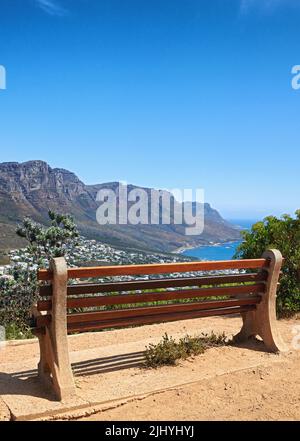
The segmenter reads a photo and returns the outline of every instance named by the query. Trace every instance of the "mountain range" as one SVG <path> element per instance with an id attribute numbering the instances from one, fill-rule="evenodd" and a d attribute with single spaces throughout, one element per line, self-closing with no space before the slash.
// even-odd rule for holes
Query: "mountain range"
<path id="1" fill-rule="evenodd" d="M 96 200 L 97 191 L 104 188 L 118 190 L 119 182 L 112 182 L 93 185 L 85 185 L 73 172 L 59 168 L 51 168 L 45 161 L 35 160 L 23 163 L 13 162 L 0 163 L 0 249 L 16 248 L 24 245 L 23 239 L 18 238 L 15 233 L 16 225 L 21 222 L 24 217 L 28 216 L 40 223 L 47 225 L 49 209 L 72 215 L 82 235 L 122 248 L 126 248 L 167 252 L 171 252 L 182 247 L 195 247 L 213 242 L 236 240 L 240 239 L 240 232 L 238 228 L 223 219 L 220 214 L 207 203 L 204 204 L 205 224 L 203 234 L 196 236 L 185 236 L 185 225 L 176 225 L 172 216 L 170 225 L 159 224 L 155 225 L 99 225 L 96 220 L 96 211 L 100 204 Z M 181 210 L 181 204 L 175 201 L 172 195 L 171 199 L 176 207 Z M 148 193 L 158 191 L 150 188 L 143 188 Z M 128 191 L 138 187 L 132 185 L 128 185 Z"/>

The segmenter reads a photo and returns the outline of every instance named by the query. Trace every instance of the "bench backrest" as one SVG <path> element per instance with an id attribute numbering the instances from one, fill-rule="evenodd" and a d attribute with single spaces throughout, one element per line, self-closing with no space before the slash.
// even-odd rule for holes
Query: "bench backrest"
<path id="1" fill-rule="evenodd" d="M 40 329 L 49 325 L 53 319 L 54 307 L 53 293 L 59 291 L 59 296 L 66 297 L 65 303 L 60 303 L 65 310 L 67 330 L 69 333 L 163 322 L 209 316 L 243 313 L 254 310 L 261 301 L 265 292 L 269 271 L 270 259 L 258 259 L 205 262 L 193 262 L 157 264 L 69 268 L 65 267 L 64 274 L 56 274 L 54 270 L 39 270 L 38 279 L 51 284 L 40 286 L 40 299 L 37 304 L 37 310 L 44 313 L 36 318 L 36 326 Z M 140 279 L 119 281 L 110 280 L 94 283 L 83 283 L 85 278 L 112 278 L 117 276 L 136 276 Z M 141 279 L 145 275 L 156 278 Z M 76 278 L 78 283 L 67 283 Z"/>

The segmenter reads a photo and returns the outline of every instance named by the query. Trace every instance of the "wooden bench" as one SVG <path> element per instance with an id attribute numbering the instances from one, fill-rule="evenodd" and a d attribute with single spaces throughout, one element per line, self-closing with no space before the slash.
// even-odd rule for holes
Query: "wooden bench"
<path id="1" fill-rule="evenodd" d="M 64 400 L 75 394 L 75 386 L 69 358 L 67 334 L 105 329 L 221 315 L 242 314 L 243 325 L 236 339 L 245 340 L 252 336 L 259 335 L 263 340 L 268 351 L 280 351 L 287 350 L 276 328 L 276 292 L 283 258 L 278 250 L 269 250 L 259 259 L 206 262 L 193 262 L 120 266 L 85 267 L 68 269 L 64 258 L 53 259 L 49 270 L 39 270 L 38 279 L 50 284 L 40 286 L 40 299 L 33 309 L 35 324 L 34 332 L 39 337 L 40 349 L 39 376 L 54 389 L 58 399 Z M 160 276 L 146 280 L 110 281 L 99 283 L 83 283 L 81 279 L 99 277 L 158 275 Z M 69 279 L 80 279 L 79 283 L 68 284 Z M 193 277 L 181 274 L 193 272 Z M 194 272 L 201 272 L 200 276 Z M 172 273 L 172 277 L 166 275 Z"/>

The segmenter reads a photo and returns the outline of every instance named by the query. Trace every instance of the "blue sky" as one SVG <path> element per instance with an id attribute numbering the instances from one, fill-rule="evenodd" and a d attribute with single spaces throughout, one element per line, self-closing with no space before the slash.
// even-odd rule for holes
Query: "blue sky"
<path id="1" fill-rule="evenodd" d="M 291 88 L 291 67 L 300 63 L 300 4 L 297 0 L 12 0 L 1 0 L 0 31 L 0 64 L 5 66 L 7 73 L 7 91 L 0 90 L 0 161 L 23 161 L 42 158 L 52 166 L 72 169 L 86 184 L 118 180 L 160 188 L 205 188 L 206 200 L 228 218 L 259 218 L 268 214 L 291 213 L 300 206 L 299 196 L 300 184 L 299 175 L 300 153 L 299 138 L 300 92 Z"/>

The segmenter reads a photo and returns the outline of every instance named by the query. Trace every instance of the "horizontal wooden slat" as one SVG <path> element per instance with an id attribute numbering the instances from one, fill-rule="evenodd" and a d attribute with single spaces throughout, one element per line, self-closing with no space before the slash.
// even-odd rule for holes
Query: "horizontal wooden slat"
<path id="1" fill-rule="evenodd" d="M 68 295 L 73 295 L 97 293 L 110 292 L 116 292 L 163 288 L 179 287 L 226 284 L 231 283 L 239 283 L 261 281 L 266 280 L 268 275 L 266 271 L 260 271 L 260 272 L 241 274 L 214 276 L 168 278 L 142 281 L 138 280 L 136 281 L 118 282 L 91 284 L 92 283 L 85 284 L 81 283 L 69 286 L 68 285 L 67 292 Z M 52 288 L 51 284 L 46 286 L 41 286 L 39 294 L 43 297 L 45 296 L 50 297 L 52 294 Z"/>
<path id="2" fill-rule="evenodd" d="M 142 280 L 123 282 L 119 282 L 91 284 L 82 284 L 72 285 L 68 287 L 68 295 L 73 295 L 106 292 L 113 292 L 130 291 L 152 289 L 178 287 L 210 285 L 215 285 L 231 283 L 239 283 L 261 281 L 267 279 L 267 272 L 259 272 L 261 273 L 238 274 L 232 275 L 201 277 L 191 277 L 169 278 L 140 281 Z"/>
<path id="3" fill-rule="evenodd" d="M 133 318 L 113 320 L 105 322 L 101 322 L 77 324 L 68 324 L 68 332 L 83 332 L 103 329 L 108 328 L 113 328 L 155 323 L 160 323 L 204 317 L 212 316 L 236 314 L 255 310 L 256 306 L 254 305 L 245 306 L 219 309 L 190 311 L 170 314 L 162 314 Z"/>
<path id="4" fill-rule="evenodd" d="M 93 307 L 109 305 L 131 304 L 158 301 L 182 299 L 201 297 L 222 296 L 233 296 L 241 294 L 263 293 L 265 290 L 265 283 L 259 283 L 252 285 L 244 285 L 228 287 L 193 289 L 185 289 L 173 291 L 143 293 L 143 294 L 106 295 L 91 297 L 73 298 L 68 298 L 67 303 L 67 308 L 76 308 Z M 47 300 L 45 301 L 39 301 L 37 307 L 39 311 L 46 311 L 51 309 L 51 300 Z"/>
<path id="5" fill-rule="evenodd" d="M 39 289 L 39 296 L 43 297 L 47 297 L 52 296 L 52 285 L 43 285 L 45 286 L 40 286 Z"/>
<path id="6" fill-rule="evenodd" d="M 211 301 L 204 301 L 195 303 L 175 304 L 159 306 L 141 307 L 135 308 L 93 312 L 77 313 L 66 316 L 68 324 L 75 323 L 92 322 L 133 317 L 171 313 L 183 312 L 197 310 L 215 309 L 220 308 L 258 304 L 261 300 L 260 295 L 255 297 L 251 297 L 240 299 L 217 300 Z"/>
<path id="7" fill-rule="evenodd" d="M 214 261 L 204 261 L 172 263 L 156 264 L 130 265 L 105 266 L 97 267 L 90 267 L 72 268 L 68 269 L 68 278 L 84 278 L 109 276 L 132 275 L 157 274 L 170 273 L 175 272 L 206 271 L 233 269 L 250 269 L 267 267 L 270 262 L 266 259 L 244 259 L 240 260 Z M 52 280 L 52 272 L 49 270 L 44 270 L 42 269 L 38 271 L 38 280 Z"/>

